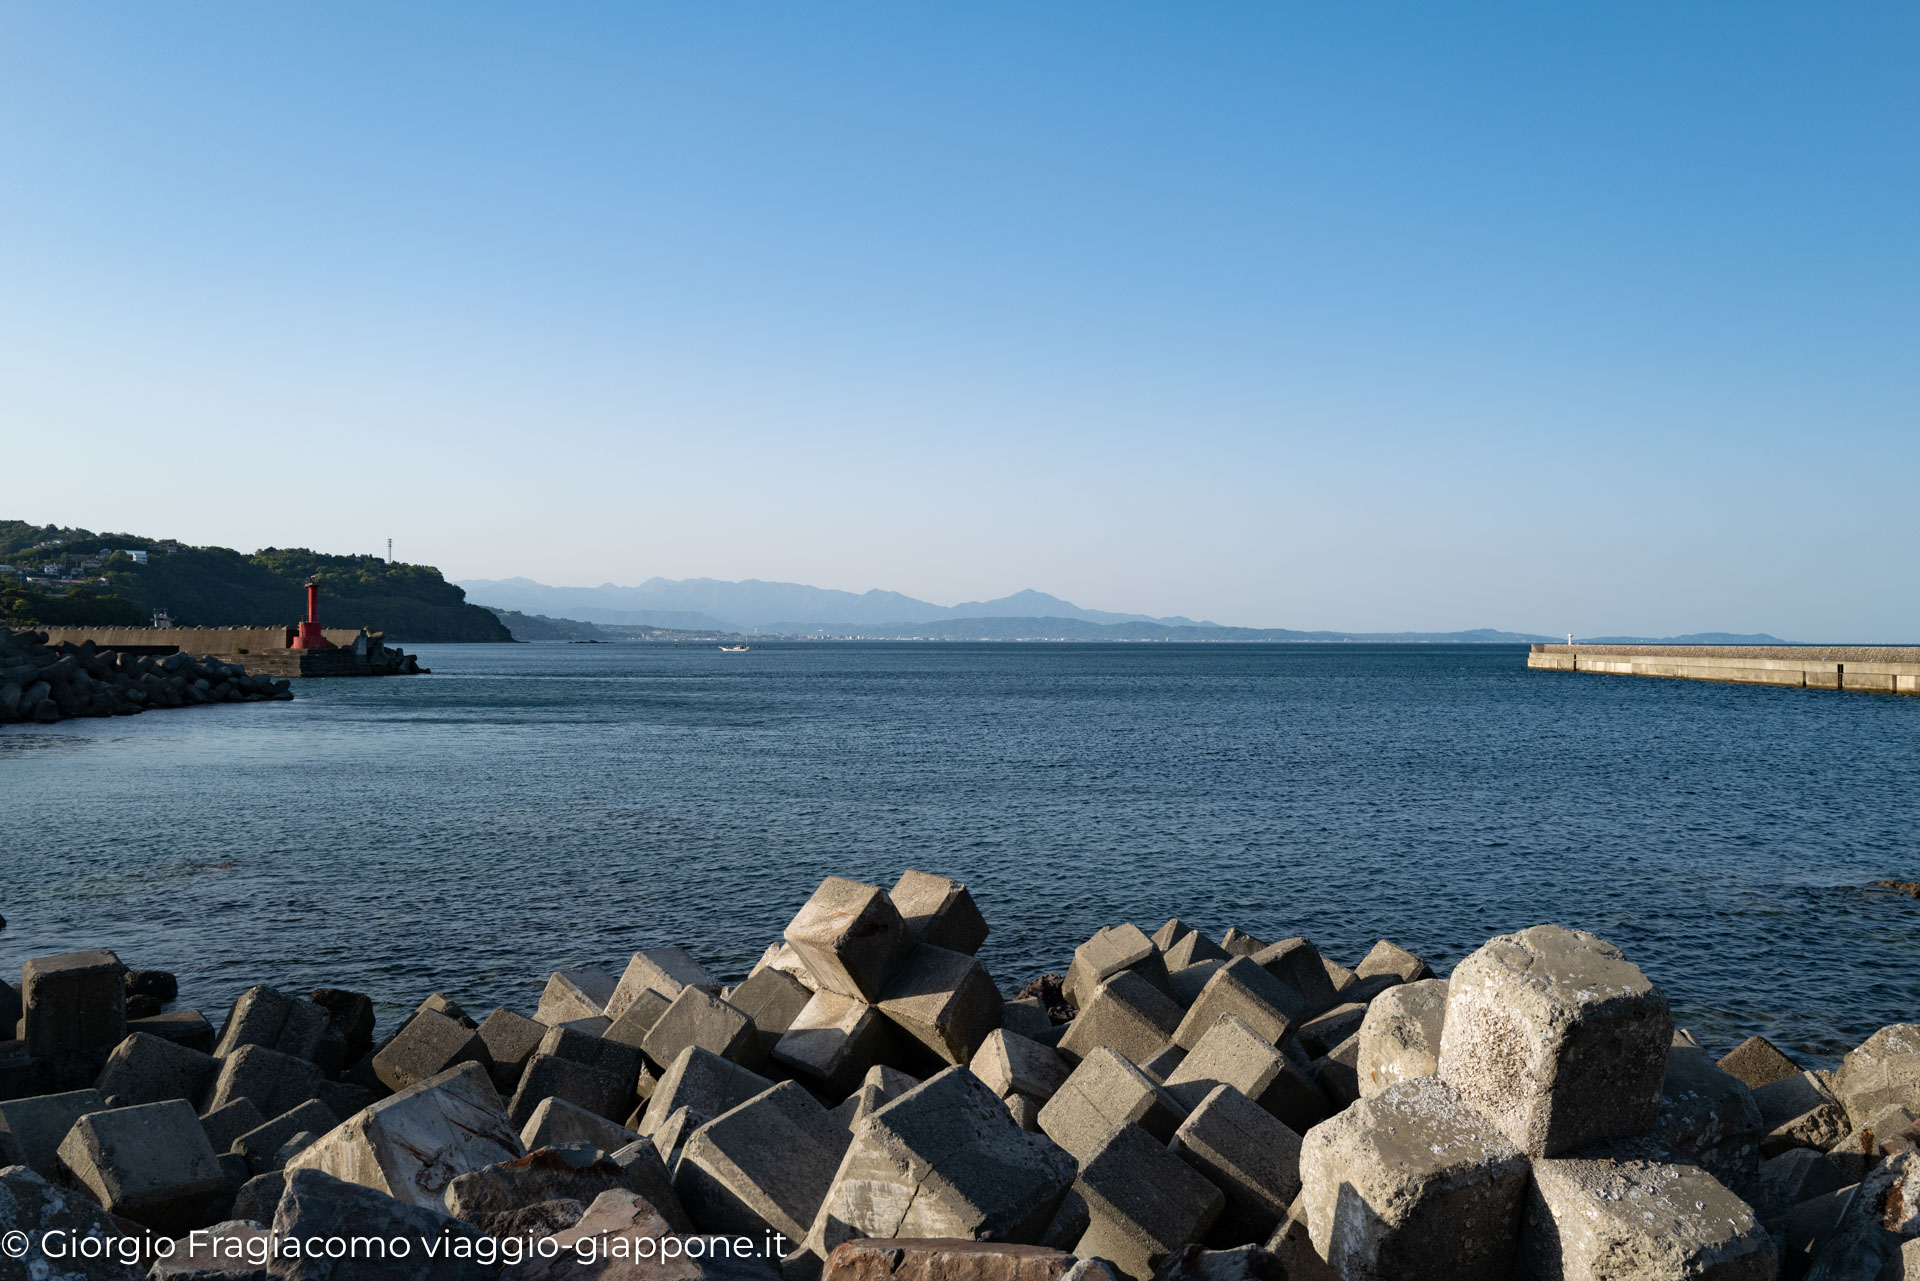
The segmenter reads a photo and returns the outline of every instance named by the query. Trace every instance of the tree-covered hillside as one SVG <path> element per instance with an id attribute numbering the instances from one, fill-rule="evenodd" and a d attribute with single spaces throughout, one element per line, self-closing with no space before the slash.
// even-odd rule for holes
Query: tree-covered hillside
<path id="1" fill-rule="evenodd" d="M 178 625 L 263 625 L 295 623 L 304 615 L 304 585 L 311 577 L 321 584 L 321 621 L 329 627 L 361 627 L 386 633 L 390 642 L 509 641 L 512 636 L 492 613 L 466 602 L 464 590 L 449 583 L 432 567 L 388 562 L 370 556 L 331 556 L 303 549 L 265 549 L 250 556 L 221 547 L 188 547 L 173 541 L 0 520 L 0 563 L 18 572 L 0 575 L 0 618 L 53 625 L 144 624 L 155 610 L 165 610 Z M 145 564 L 138 563 L 132 552 L 145 552 Z"/>

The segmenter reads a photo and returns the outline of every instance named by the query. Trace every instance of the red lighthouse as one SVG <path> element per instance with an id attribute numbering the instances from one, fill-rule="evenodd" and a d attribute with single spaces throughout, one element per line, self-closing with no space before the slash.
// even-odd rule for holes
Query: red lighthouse
<path id="1" fill-rule="evenodd" d="M 334 648 L 323 636 L 317 613 L 318 595 L 317 581 L 311 581 L 306 585 L 307 599 L 307 618 L 297 626 L 297 634 L 290 647 L 299 650 L 317 650 Z"/>

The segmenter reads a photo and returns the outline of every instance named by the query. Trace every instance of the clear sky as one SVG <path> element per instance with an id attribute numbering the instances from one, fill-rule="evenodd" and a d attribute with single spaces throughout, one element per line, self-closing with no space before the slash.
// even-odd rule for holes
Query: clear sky
<path id="1" fill-rule="evenodd" d="M 1795 639 L 1920 640 L 1913 568 L 1920 448 L 1920 6 L 1904 3 L 1474 4 L 20 4 L 0 2 L 0 515 L 229 545 L 396 552 L 459 577 L 525 576 L 556 584 L 757 577 L 955 602 L 1035 587 L 1093 607 L 1306 629 L 1503 628 L 1589 634 L 1761 629 Z"/>

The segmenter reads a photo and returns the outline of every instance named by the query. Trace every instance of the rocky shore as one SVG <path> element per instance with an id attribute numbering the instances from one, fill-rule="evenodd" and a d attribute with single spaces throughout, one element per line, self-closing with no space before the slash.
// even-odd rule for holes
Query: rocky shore
<path id="1" fill-rule="evenodd" d="M 64 718 L 130 715 L 157 708 L 177 708 L 210 703 L 291 700 L 290 683 L 262 674 L 250 674 L 243 665 L 178 653 L 160 656 L 98 650 L 91 644 L 48 646 L 48 633 L 0 629 L 0 722 L 53 722 Z"/>
<path id="2" fill-rule="evenodd" d="M 989 929 L 963 884 L 910 871 L 890 890 L 833 877 L 821 884 L 750 973 L 729 984 L 680 946 L 637 951 L 621 973 L 589 967 L 552 973 L 535 1010 L 469 1014 L 451 994 L 433 993 L 381 1037 L 366 995 L 324 987 L 304 997 L 258 986 L 241 994 L 217 1033 L 157 971 L 131 971 L 107 949 L 27 961 L 19 990 L 0 984 L 0 1114 L 0 1279 L 236 1277 L 352 1281 L 894 1281 L 1362 1281 L 1526 1278 L 1920 1280 L 1920 1022 L 1883 1027 L 1830 1071 L 1808 1071 L 1758 1036 L 1716 1058 L 1673 1023 L 1660 987 L 1605 940 L 1548 924 L 1490 940 L 1446 977 L 1387 940 L 1349 969 L 1301 938 L 1209 937 L 1174 918 L 1150 935 L 1131 923 L 1104 928 L 1072 950 L 1070 964 L 1007 998 L 975 956 Z"/>

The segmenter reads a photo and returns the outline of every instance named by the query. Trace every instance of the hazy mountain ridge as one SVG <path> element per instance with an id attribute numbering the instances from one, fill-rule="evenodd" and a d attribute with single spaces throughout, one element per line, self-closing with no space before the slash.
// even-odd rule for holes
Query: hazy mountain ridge
<path id="1" fill-rule="evenodd" d="M 461 581 L 471 598 L 511 611 L 594 623 L 791 632 L 823 627 L 891 626 L 967 618 L 1050 617 L 1093 623 L 1156 623 L 1168 626 L 1208 628 L 1214 625 L 1182 617 L 1158 618 L 1146 615 L 1084 609 L 1055 596 L 1029 589 L 996 600 L 968 602 L 949 607 L 878 589 L 862 593 L 751 579 L 738 582 L 701 578 L 675 581 L 656 577 L 629 588 L 609 583 L 594 587 L 554 587 L 524 578 Z"/>
<path id="2" fill-rule="evenodd" d="M 999 599 L 942 606 L 890 591 L 847 592 L 779 581 L 651 578 L 636 586 L 557 587 L 522 578 L 459 581 L 471 598 L 494 609 L 541 617 L 544 623 L 751 633 L 807 637 L 954 640 L 1075 640 L 1522 644 L 1564 641 L 1565 637 L 1482 628 L 1443 632 L 1363 632 L 1236 627 L 1178 617 L 1165 618 L 1082 608 L 1048 593 L 1027 589 Z M 1786 644 L 1773 636 L 1709 632 L 1670 637 L 1581 637 L 1581 644 Z"/>

